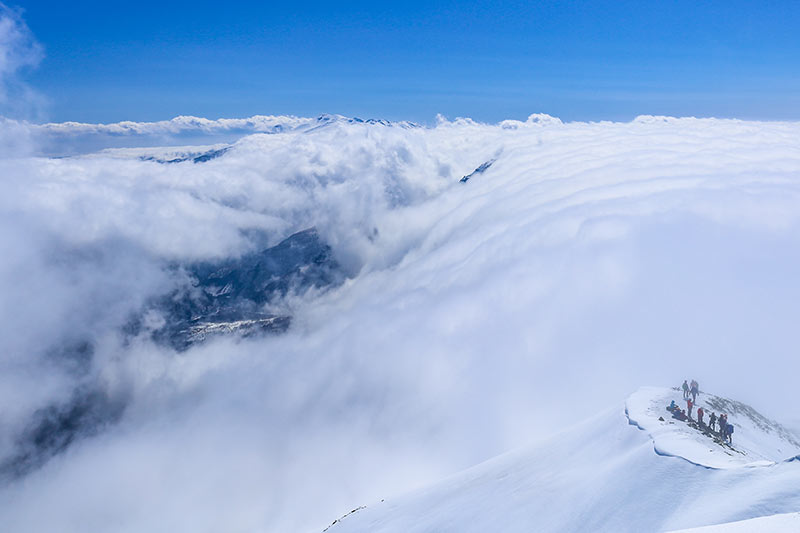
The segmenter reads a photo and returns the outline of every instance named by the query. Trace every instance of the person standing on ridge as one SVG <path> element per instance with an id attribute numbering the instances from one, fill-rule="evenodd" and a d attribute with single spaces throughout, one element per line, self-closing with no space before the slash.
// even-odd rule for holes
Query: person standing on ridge
<path id="1" fill-rule="evenodd" d="M 727 417 L 725 414 L 721 414 L 718 419 L 719 433 L 720 437 L 725 438 L 727 426 Z"/>
<path id="2" fill-rule="evenodd" d="M 698 407 L 697 412 L 699 426 L 703 426 L 704 423 L 703 420 L 704 415 L 704 411 L 702 407 Z"/>
<path id="3" fill-rule="evenodd" d="M 691 382 L 690 389 L 691 394 L 693 398 L 693 402 L 697 403 L 696 402 L 696 397 L 699 392 L 699 386 L 697 382 L 693 379 Z"/>
<path id="4" fill-rule="evenodd" d="M 689 386 L 687 382 L 687 380 L 684 380 L 682 387 L 683 393 L 683 398 L 686 399 L 688 398 L 689 390 Z"/>
<path id="5" fill-rule="evenodd" d="M 709 427 L 711 431 L 714 431 L 716 419 L 718 419 L 713 411 L 709 419 Z"/>
<path id="6" fill-rule="evenodd" d="M 734 426 L 731 424 L 727 424 L 727 431 L 726 431 L 729 442 L 732 446 L 732 435 L 734 431 Z"/>
<path id="7" fill-rule="evenodd" d="M 690 419 L 691 419 L 692 413 L 692 411 L 694 404 L 692 400 L 687 398 L 687 414 Z"/>

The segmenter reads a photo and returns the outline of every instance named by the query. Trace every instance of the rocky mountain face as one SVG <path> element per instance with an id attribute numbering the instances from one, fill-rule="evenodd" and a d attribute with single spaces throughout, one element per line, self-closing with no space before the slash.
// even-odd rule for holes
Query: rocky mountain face
<path id="1" fill-rule="evenodd" d="M 265 307 L 286 297 L 289 293 L 302 294 L 309 290 L 335 286 L 343 281 L 344 275 L 329 246 L 322 241 L 316 229 L 312 228 L 294 234 L 272 247 L 234 259 L 211 263 L 207 262 L 178 266 L 187 274 L 188 284 L 155 302 L 145 313 L 156 314 L 159 326 L 153 329 L 153 338 L 158 342 L 165 343 L 181 351 L 196 343 L 217 335 L 228 334 L 250 336 L 262 333 L 280 333 L 286 331 L 292 321 L 289 314 L 277 314 L 266 311 Z M 144 313 L 130 326 L 131 333 L 140 333 L 144 320 Z"/>
<path id="2" fill-rule="evenodd" d="M 181 154 L 177 154 L 172 157 L 167 158 L 148 155 L 140 156 L 139 160 L 148 161 L 152 161 L 165 164 L 169 164 L 190 161 L 194 163 L 203 163 L 217 158 L 223 155 L 230 150 L 230 147 L 226 147 L 222 148 L 214 149 L 198 152 L 188 152 Z"/>
<path id="3" fill-rule="evenodd" d="M 229 260 L 179 265 L 171 267 L 185 274 L 186 283 L 171 293 L 155 299 L 125 326 L 124 333 L 129 337 L 148 333 L 154 341 L 183 352 L 193 345 L 221 335 L 244 337 L 285 332 L 291 324 L 291 316 L 287 313 L 276 314 L 266 311 L 264 307 L 278 302 L 290 294 L 302 295 L 310 290 L 323 290 L 340 284 L 345 277 L 330 248 L 321 238 L 316 229 L 312 228 L 294 234 L 272 247 Z M 18 478 L 38 468 L 54 456 L 66 450 L 76 440 L 98 434 L 121 418 L 126 408 L 126 399 L 109 395 L 102 386 L 92 381 L 90 370 L 95 353 L 95 345 L 90 339 L 54 348 L 52 357 L 70 368 L 80 383 L 69 398 L 62 403 L 50 405 L 36 411 L 25 428 L 13 438 L 14 448 L 12 455 L 0 459 L 0 479 Z"/>

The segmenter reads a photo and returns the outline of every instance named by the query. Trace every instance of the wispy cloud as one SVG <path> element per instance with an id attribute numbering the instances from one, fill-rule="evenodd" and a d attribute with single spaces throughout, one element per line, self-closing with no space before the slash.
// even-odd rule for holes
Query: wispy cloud
<path id="1" fill-rule="evenodd" d="M 24 70 L 37 66 L 43 57 L 43 48 L 36 40 L 22 18 L 20 10 L 0 3 L 0 115 L 21 118 L 37 117 L 38 107 L 41 103 L 41 97 L 24 82 L 21 76 Z"/>

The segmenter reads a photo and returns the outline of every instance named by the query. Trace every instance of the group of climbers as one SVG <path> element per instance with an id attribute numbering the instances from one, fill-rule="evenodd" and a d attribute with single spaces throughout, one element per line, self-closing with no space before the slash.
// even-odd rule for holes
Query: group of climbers
<path id="1" fill-rule="evenodd" d="M 709 418 L 709 423 L 706 425 L 704 421 L 705 412 L 703 408 L 698 405 L 697 412 L 697 424 L 702 432 L 706 430 L 718 434 L 723 441 L 732 443 L 732 435 L 734 431 L 734 426 L 728 422 L 727 415 L 725 414 L 716 415 L 713 411 Z M 695 380 L 691 380 L 691 384 L 684 380 L 682 387 L 684 400 L 688 403 L 685 411 L 677 406 L 673 399 L 667 409 L 671 412 L 673 417 L 682 421 L 695 421 L 692 417 L 692 412 L 696 404 L 696 399 L 699 392 L 699 385 Z"/>

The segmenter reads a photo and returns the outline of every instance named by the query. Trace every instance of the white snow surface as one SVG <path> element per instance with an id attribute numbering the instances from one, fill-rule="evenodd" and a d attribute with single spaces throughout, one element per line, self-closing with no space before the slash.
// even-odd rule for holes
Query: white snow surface
<path id="1" fill-rule="evenodd" d="M 800 529 L 800 512 L 794 513 L 786 513 L 721 524 L 681 530 L 676 530 L 668 533 L 797 533 Z"/>
<path id="2" fill-rule="evenodd" d="M 329 533 L 458 531 L 463 532 L 503 531 L 508 532 L 653 532 L 734 521 L 800 509 L 800 460 L 747 462 L 700 443 L 701 439 L 691 439 L 684 427 L 659 421 L 660 412 L 652 406 L 662 405 L 676 391 L 646 386 L 627 399 L 625 408 L 613 408 L 534 445 L 502 455 L 424 489 L 396 498 L 389 498 L 358 509 L 329 526 Z M 737 417 L 731 420 L 754 432 L 743 449 L 754 456 L 772 457 L 783 442 L 770 428 L 758 428 Z M 759 523 L 788 527 L 797 520 L 789 514 L 788 518 Z M 639 417 L 636 425 L 625 413 Z M 702 466 L 703 459 L 717 467 Z M 670 449 L 668 456 L 657 449 Z M 701 452 L 716 458 L 709 460 Z"/>

